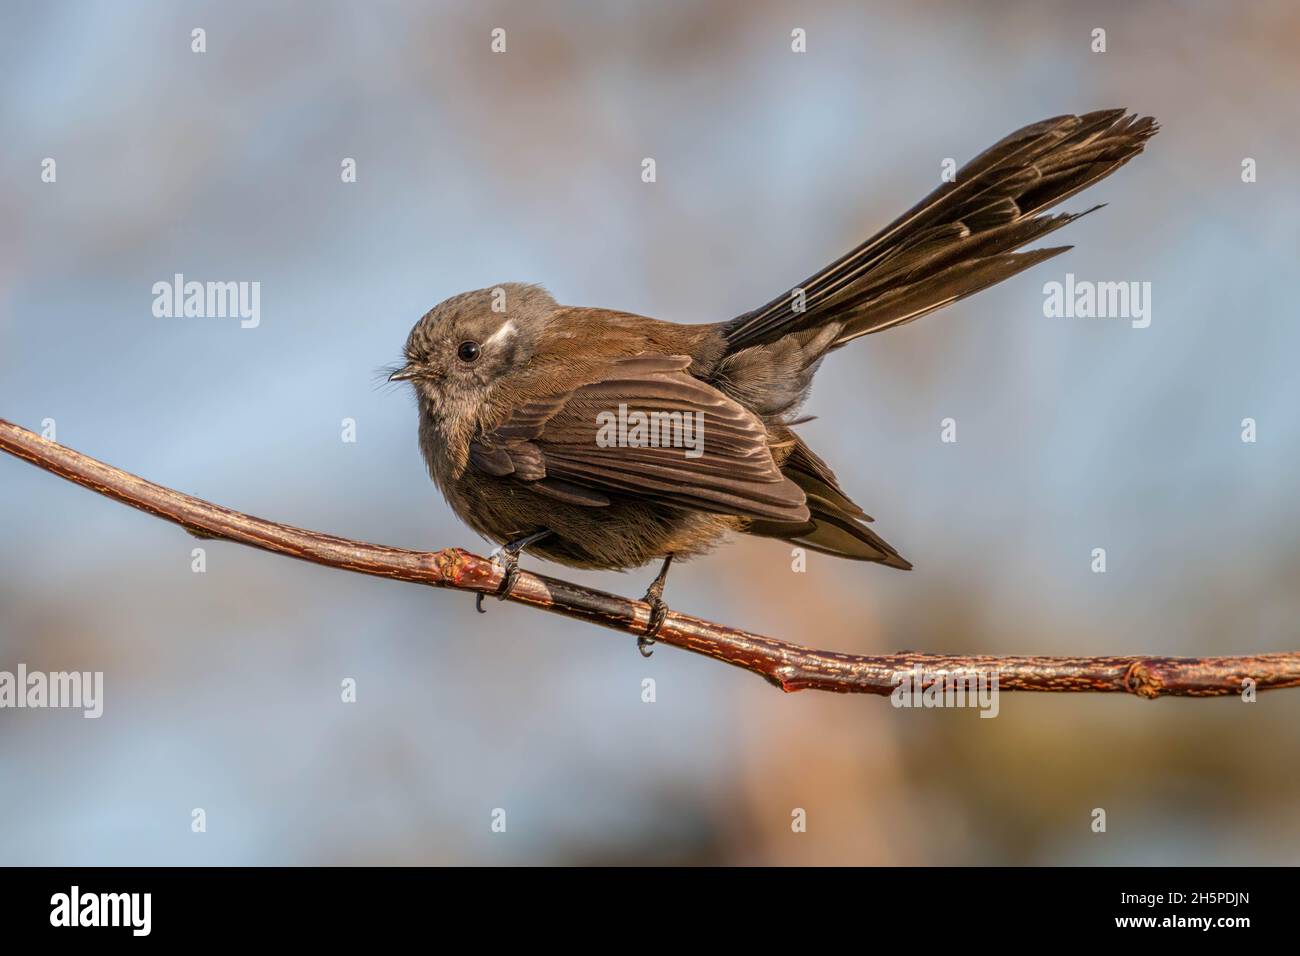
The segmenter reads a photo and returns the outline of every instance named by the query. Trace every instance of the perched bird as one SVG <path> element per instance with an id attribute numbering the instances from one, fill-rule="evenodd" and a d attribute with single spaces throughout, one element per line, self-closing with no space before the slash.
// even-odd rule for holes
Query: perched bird
<path id="1" fill-rule="evenodd" d="M 1046 119 L 1014 132 L 982 153 L 893 223 L 808 279 L 759 308 L 723 323 L 687 326 L 605 309 L 561 306 L 541 287 L 512 283 L 453 296 L 419 319 L 405 344 L 405 362 L 389 379 L 413 383 L 419 410 L 419 444 L 430 474 L 457 515 L 480 534 L 502 545 L 493 556 L 507 569 L 499 596 L 509 594 L 520 551 L 579 568 L 624 570 L 661 558 L 664 564 L 644 599 L 652 606 L 650 625 L 637 643 L 646 654 L 666 614 L 662 589 L 671 560 L 706 553 L 730 531 L 776 538 L 835 556 L 905 569 L 912 566 L 868 525 L 872 520 L 845 492 L 829 466 L 800 439 L 792 427 L 823 357 L 853 339 L 909 322 L 1065 251 L 1069 245 L 1015 252 L 1083 215 L 1044 212 L 1127 163 L 1157 130 L 1156 121 L 1111 110 Z"/>

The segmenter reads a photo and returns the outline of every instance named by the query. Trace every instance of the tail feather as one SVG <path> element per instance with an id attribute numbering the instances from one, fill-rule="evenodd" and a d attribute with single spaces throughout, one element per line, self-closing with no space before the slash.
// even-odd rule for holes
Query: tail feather
<path id="1" fill-rule="evenodd" d="M 831 347 L 837 348 L 858 337 L 909 322 L 999 282 L 1042 261 L 1068 250 L 1071 246 L 1059 246 L 1024 253 L 1004 254 L 961 262 L 907 284 L 895 286 L 848 312 L 845 326 Z"/>
<path id="2" fill-rule="evenodd" d="M 831 349 L 857 337 L 907 322 L 983 289 L 1071 247 L 1063 246 L 1020 253 L 1013 251 L 1100 207 L 1076 214 L 1044 215 L 1039 214 L 1115 171 L 1137 155 L 1158 129 L 1156 122 L 1119 109 L 1051 118 L 1015 131 L 959 169 L 955 182 L 946 182 L 892 224 L 799 285 L 803 301 L 788 293 L 721 326 L 729 354 L 779 340 L 789 334 L 835 322 L 841 325 Z"/>
<path id="3" fill-rule="evenodd" d="M 1073 214 L 1044 212 L 1127 163 L 1157 131 L 1156 121 L 1110 110 L 1044 120 L 1011 134 L 963 166 L 954 182 L 944 184 L 889 226 L 796 287 L 803 295 L 784 294 L 761 308 L 715 327 L 725 338 L 725 349 L 708 373 L 717 386 L 758 413 L 768 423 L 771 449 L 782 474 L 803 490 L 810 515 L 806 521 L 752 520 L 744 527 L 748 533 L 782 539 L 824 553 L 906 569 L 912 566 L 868 525 L 872 520 L 842 491 L 831 469 L 788 428 L 793 414 L 805 396 L 823 355 L 857 337 L 903 324 L 981 290 L 1071 248 L 1062 246 L 1016 251 L 1100 207 Z"/>

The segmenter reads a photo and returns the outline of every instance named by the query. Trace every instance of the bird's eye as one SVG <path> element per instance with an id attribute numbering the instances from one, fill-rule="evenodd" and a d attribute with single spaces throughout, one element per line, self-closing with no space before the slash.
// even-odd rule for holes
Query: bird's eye
<path id="1" fill-rule="evenodd" d="M 481 351 L 479 344 L 472 341 L 465 341 L 458 346 L 457 353 L 458 358 L 463 362 L 468 363 L 472 363 L 477 360 L 480 355 Z"/>

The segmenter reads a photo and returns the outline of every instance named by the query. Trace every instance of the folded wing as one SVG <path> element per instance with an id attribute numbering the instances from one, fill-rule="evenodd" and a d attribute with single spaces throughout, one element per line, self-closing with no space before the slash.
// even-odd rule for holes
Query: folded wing
<path id="1" fill-rule="evenodd" d="M 607 507 L 615 495 L 632 495 L 688 509 L 777 521 L 808 521 L 809 514 L 803 489 L 779 471 L 772 457 L 763 423 L 752 413 L 714 387 L 689 375 L 690 356 L 639 355 L 610 361 L 595 381 L 519 405 L 503 424 L 471 443 L 470 467 L 496 477 L 509 477 L 557 500 L 588 507 Z"/>

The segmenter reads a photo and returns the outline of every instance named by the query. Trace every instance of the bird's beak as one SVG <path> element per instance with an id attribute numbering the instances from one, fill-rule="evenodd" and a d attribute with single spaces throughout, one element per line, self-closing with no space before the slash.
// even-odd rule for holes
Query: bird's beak
<path id="1" fill-rule="evenodd" d="M 389 375 L 387 381 L 390 382 L 399 382 L 408 381 L 415 377 L 416 371 L 412 366 L 406 365 Z"/>

